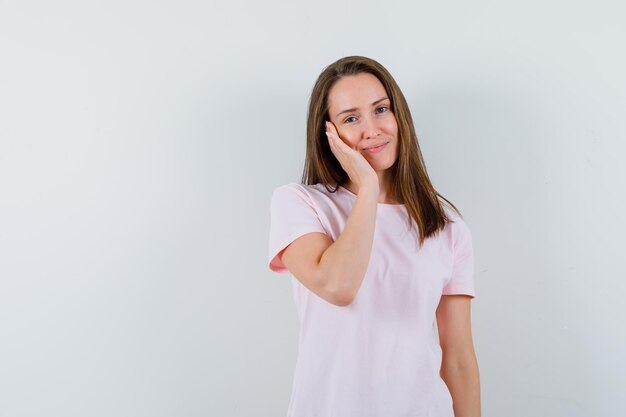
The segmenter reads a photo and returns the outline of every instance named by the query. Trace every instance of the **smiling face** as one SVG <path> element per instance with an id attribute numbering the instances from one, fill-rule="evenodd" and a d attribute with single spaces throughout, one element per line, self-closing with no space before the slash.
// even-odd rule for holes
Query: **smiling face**
<path id="1" fill-rule="evenodd" d="M 398 128 L 396 119 L 391 110 L 391 102 L 384 87 L 377 77 L 369 73 L 360 73 L 353 76 L 344 76 L 333 85 L 328 94 L 328 111 L 330 119 L 336 127 L 340 137 L 347 145 L 360 152 L 377 172 L 384 171 L 393 165 L 397 158 L 398 140 Z"/>

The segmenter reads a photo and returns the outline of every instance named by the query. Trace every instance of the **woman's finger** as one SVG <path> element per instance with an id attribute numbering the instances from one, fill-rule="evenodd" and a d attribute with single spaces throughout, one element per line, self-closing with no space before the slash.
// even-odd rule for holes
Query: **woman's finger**
<path id="1" fill-rule="evenodd" d="M 339 134 L 336 128 L 332 122 L 328 121 L 326 121 L 326 130 L 330 132 L 343 142 L 343 141 L 339 135 Z"/>

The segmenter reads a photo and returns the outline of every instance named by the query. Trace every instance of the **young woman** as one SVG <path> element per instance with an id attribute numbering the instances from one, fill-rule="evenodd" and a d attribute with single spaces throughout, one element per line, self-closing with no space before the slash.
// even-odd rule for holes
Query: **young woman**
<path id="1" fill-rule="evenodd" d="M 471 335 L 470 301 L 474 296 L 474 264 L 471 233 L 457 208 L 433 188 L 420 151 L 407 102 L 394 79 L 380 63 L 366 57 L 352 56 L 340 59 L 323 70 L 312 91 L 308 112 L 306 157 L 302 184 L 292 183 L 277 187 L 272 195 L 268 266 L 275 272 L 290 272 L 300 324 L 299 347 L 288 417 L 480 417 L 479 373 Z"/>

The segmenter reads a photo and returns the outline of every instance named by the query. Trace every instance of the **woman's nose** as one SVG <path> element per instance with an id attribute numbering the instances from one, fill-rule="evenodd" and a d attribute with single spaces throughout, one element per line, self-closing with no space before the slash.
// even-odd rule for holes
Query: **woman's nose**
<path id="1" fill-rule="evenodd" d="M 365 118 L 363 124 L 363 129 L 362 133 L 364 139 L 371 138 L 378 136 L 380 134 L 380 130 L 377 123 L 375 119 L 369 118 Z"/>

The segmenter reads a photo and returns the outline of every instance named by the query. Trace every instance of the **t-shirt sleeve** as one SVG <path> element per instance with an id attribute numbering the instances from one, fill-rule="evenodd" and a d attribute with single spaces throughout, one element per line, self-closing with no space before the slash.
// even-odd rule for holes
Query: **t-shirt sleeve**
<path id="1" fill-rule="evenodd" d="M 300 184 L 292 183 L 277 187 L 272 194 L 270 206 L 269 258 L 269 268 L 276 272 L 287 272 L 286 268 L 279 256 L 287 246 L 299 237 L 307 233 L 316 232 L 326 233 L 321 221 L 315 204 L 311 197 Z"/>
<path id="2" fill-rule="evenodd" d="M 462 218 L 457 218 L 454 225 L 453 238 L 454 265 L 451 277 L 443 289 L 443 295 L 463 294 L 470 295 L 473 299 L 475 296 L 474 273 L 474 262 L 472 236 L 469 228 Z"/>

